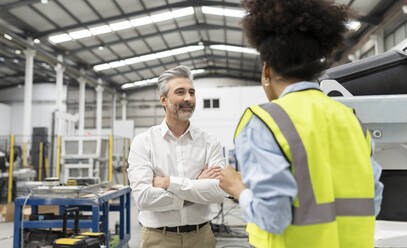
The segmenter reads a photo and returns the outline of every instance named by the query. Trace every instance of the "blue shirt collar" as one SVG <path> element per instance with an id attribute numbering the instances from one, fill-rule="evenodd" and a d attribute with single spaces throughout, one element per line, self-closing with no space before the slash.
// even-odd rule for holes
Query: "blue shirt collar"
<path id="1" fill-rule="evenodd" d="M 290 85 L 285 88 L 279 97 L 280 98 L 289 93 L 299 91 L 310 89 L 315 89 L 320 90 L 319 84 L 315 82 L 301 81 L 303 82 L 298 82 Z"/>

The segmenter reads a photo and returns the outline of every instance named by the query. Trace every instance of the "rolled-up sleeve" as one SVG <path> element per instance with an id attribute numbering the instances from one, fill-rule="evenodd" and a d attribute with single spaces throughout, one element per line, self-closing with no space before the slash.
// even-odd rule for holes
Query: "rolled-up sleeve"
<path id="1" fill-rule="evenodd" d="M 242 171 L 242 180 L 248 188 L 240 194 L 239 203 L 243 211 L 243 215 L 246 221 L 255 223 L 260 228 L 268 232 L 275 234 L 281 234 L 291 222 L 292 218 L 292 204 L 297 194 L 297 186 L 294 178 L 289 169 L 289 164 L 286 160 L 271 133 L 257 117 L 253 116 L 249 122 L 241 132 L 235 141 L 236 147 L 236 154 L 238 162 Z"/>

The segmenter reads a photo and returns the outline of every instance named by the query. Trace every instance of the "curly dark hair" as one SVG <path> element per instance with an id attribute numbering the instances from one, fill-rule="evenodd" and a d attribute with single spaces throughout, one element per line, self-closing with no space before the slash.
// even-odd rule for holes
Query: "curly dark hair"
<path id="1" fill-rule="evenodd" d="M 269 66 L 283 77 L 290 78 L 296 78 L 304 80 L 313 80 L 325 69 L 329 66 L 330 57 L 335 49 L 342 45 L 343 41 L 343 36 L 347 29 L 345 24 L 351 14 L 345 5 L 335 5 L 333 1 L 325 0 L 242 0 L 242 6 L 246 9 L 248 13 L 242 20 L 245 33 L 248 38 L 250 44 L 260 52 L 261 58 Z"/>

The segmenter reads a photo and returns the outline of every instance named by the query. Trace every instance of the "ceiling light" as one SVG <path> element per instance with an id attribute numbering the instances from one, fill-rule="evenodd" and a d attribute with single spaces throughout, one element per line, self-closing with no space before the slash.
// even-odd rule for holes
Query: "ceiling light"
<path id="1" fill-rule="evenodd" d="M 123 60 L 115 61 L 108 63 L 96 65 L 92 68 L 96 71 L 99 71 L 123 66 L 128 65 L 144 62 L 158 59 L 176 55 L 200 50 L 204 49 L 204 46 L 186 46 L 188 47 L 184 47 L 165 51 L 156 53 L 149 54 L 137 57 L 135 57 Z"/>
<path id="2" fill-rule="evenodd" d="M 200 74 L 206 72 L 206 70 L 204 69 L 193 69 L 195 70 L 191 70 L 191 72 L 193 75 Z"/>
<path id="3" fill-rule="evenodd" d="M 5 33 L 3 36 L 5 38 L 9 40 L 10 40 L 14 39 L 9 35 Z"/>
<path id="4" fill-rule="evenodd" d="M 403 13 L 406 14 L 407 14 L 407 5 L 403 5 L 402 8 Z"/>
<path id="5" fill-rule="evenodd" d="M 65 33 L 63 34 L 57 35 L 49 37 L 49 40 L 53 43 L 55 44 L 67 41 L 72 40 L 72 37 Z"/>
<path id="6" fill-rule="evenodd" d="M 201 9 L 204 14 L 218 15 L 225 16 L 241 18 L 245 16 L 246 13 L 245 12 L 241 10 L 237 10 L 224 8 L 211 7 L 203 6 Z"/>
<path id="7" fill-rule="evenodd" d="M 155 23 L 190 15 L 194 14 L 194 10 L 191 6 L 173 11 L 170 11 L 158 14 L 138 18 L 134 18 L 129 21 L 127 20 L 109 24 L 110 25 L 95 26 L 89 29 L 90 30 L 86 29 L 70 32 L 68 36 L 66 33 L 49 37 L 49 40 L 55 44 L 67 41 L 74 39 L 79 39 L 87 37 L 94 35 L 98 35 L 102 34 L 131 28 L 153 23 Z"/>
<path id="8" fill-rule="evenodd" d="M 96 71 L 99 71 L 109 69 L 111 69 L 111 66 L 107 63 L 106 64 L 102 64 L 96 65 L 92 68 Z"/>
<path id="9" fill-rule="evenodd" d="M 4 62 L 5 61 L 4 57 L 0 57 L 0 62 Z"/>
<path id="10" fill-rule="evenodd" d="M 19 55 L 20 53 L 21 55 L 21 50 L 15 50 L 15 54 Z"/>
<path id="11" fill-rule="evenodd" d="M 13 59 L 14 64 L 15 63 L 19 63 L 19 60 L 17 59 Z"/>
<path id="12" fill-rule="evenodd" d="M 41 0 L 42 5 L 43 4 L 47 4 L 48 2 L 48 0 Z"/>
<path id="13" fill-rule="evenodd" d="M 109 64 L 111 68 L 115 68 L 124 66 L 127 64 L 123 61 L 125 60 L 122 60 L 118 61 L 114 61 L 107 64 Z"/>
<path id="14" fill-rule="evenodd" d="M 179 18 L 184 16 L 193 15 L 194 13 L 194 8 L 192 7 L 188 7 L 186 8 L 180 9 L 173 11 L 172 12 L 173 18 Z"/>
<path id="15" fill-rule="evenodd" d="M 35 38 L 33 42 L 36 44 L 39 44 L 40 42 L 40 40 L 36 38 L 36 40 Z"/>
<path id="16" fill-rule="evenodd" d="M 255 49 L 244 47 L 237 46 L 225 45 L 210 45 L 210 49 L 221 50 L 233 52 L 244 53 L 250 54 L 254 54 L 258 55 L 259 54 Z"/>
<path id="17" fill-rule="evenodd" d="M 153 78 L 144 80 L 137 81 L 130 83 L 126 83 L 121 86 L 121 89 L 126 89 L 135 87 L 139 87 L 151 85 L 156 84 L 158 81 L 158 77 Z"/>
<path id="18" fill-rule="evenodd" d="M 90 31 L 87 29 L 82 29 L 84 30 L 72 31 L 74 32 L 69 32 L 69 36 L 70 36 L 74 39 L 79 39 L 91 36 L 92 35 Z"/>
<path id="19" fill-rule="evenodd" d="M 151 19 L 152 21 L 157 23 L 158 22 L 165 21 L 171 19 L 173 19 L 173 16 L 171 11 L 162 13 L 159 14 L 151 15 Z"/>
<path id="20" fill-rule="evenodd" d="M 102 51 L 100 50 L 104 50 L 104 46 L 100 46 L 99 45 L 98 50 Z"/>
<path id="21" fill-rule="evenodd" d="M 110 25 L 102 25 L 104 26 L 99 26 L 90 28 L 89 31 L 90 31 L 92 35 L 96 35 L 112 32 L 112 29 L 108 26 Z"/>
<path id="22" fill-rule="evenodd" d="M 132 28 L 133 26 L 131 22 L 129 21 L 121 21 L 123 22 L 119 22 L 113 23 L 109 25 L 110 27 L 113 31 L 117 31 L 125 29 Z"/>
<path id="23" fill-rule="evenodd" d="M 350 21 L 345 24 L 348 29 L 354 31 L 360 30 L 358 29 L 361 27 L 361 23 L 358 21 Z"/>
<path id="24" fill-rule="evenodd" d="M 151 24 L 153 22 L 151 18 L 149 17 L 151 16 L 145 16 L 147 17 L 136 18 L 132 19 L 131 22 L 134 27 L 143 26 L 141 25 Z"/>

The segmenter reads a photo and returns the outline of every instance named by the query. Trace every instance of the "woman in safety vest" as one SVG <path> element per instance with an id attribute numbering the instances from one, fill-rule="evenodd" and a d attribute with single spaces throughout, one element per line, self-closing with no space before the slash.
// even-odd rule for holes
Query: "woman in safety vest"
<path id="1" fill-rule="evenodd" d="M 243 25 L 249 41 L 259 52 L 263 62 L 262 77 L 262 86 L 270 102 L 250 107 L 244 113 L 235 132 L 235 143 L 237 159 L 241 169 L 241 177 L 231 166 L 223 170 L 220 177 L 220 187 L 238 200 L 248 224 L 246 229 L 249 234 L 249 243 L 256 247 L 297 248 L 301 247 L 318 248 L 372 248 L 374 244 L 374 229 L 375 217 L 380 209 L 383 187 L 379 180 L 381 169 L 372 157 L 373 145 L 368 131 L 364 130 L 351 109 L 323 94 L 317 83 L 313 82 L 329 64 L 332 53 L 343 41 L 343 35 L 347 30 L 345 24 L 350 16 L 345 6 L 339 6 L 328 0 L 243 0 L 242 3 L 248 13 L 243 19 Z"/>

